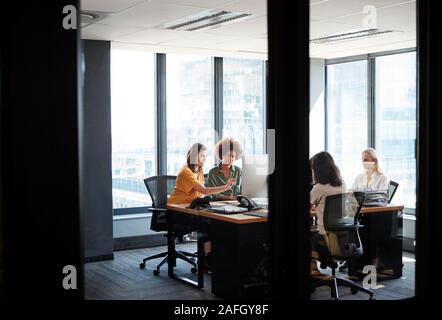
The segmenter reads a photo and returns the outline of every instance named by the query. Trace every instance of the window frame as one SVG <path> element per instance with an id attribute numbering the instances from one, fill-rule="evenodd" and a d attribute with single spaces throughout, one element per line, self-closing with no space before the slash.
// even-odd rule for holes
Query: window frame
<path id="1" fill-rule="evenodd" d="M 155 68 L 154 83 L 155 133 L 155 148 L 156 164 L 155 172 L 159 175 L 163 175 L 167 173 L 167 83 L 167 54 L 154 52 L 154 64 Z M 212 103 L 214 115 L 215 142 L 221 137 L 223 130 L 223 77 L 224 57 L 210 56 L 212 63 L 212 82 L 214 86 L 213 103 Z M 262 75 L 263 87 L 263 110 L 264 108 L 263 123 L 264 150 L 266 153 L 266 129 L 267 107 L 267 86 L 268 70 L 267 66 L 268 60 L 263 60 L 255 59 L 262 62 L 263 77 Z M 148 213 L 151 206 L 145 206 L 143 207 L 113 208 L 113 215 L 117 216 L 133 214 Z"/>
<path id="2" fill-rule="evenodd" d="M 367 128 L 368 132 L 367 139 L 367 147 L 372 148 L 376 148 L 376 103 L 375 99 L 376 79 L 376 58 L 380 57 L 400 54 L 412 52 L 417 52 L 417 47 L 413 47 L 409 48 L 360 55 L 331 59 L 325 59 L 324 64 L 324 102 L 325 134 L 324 139 L 325 150 L 329 152 L 328 139 L 328 133 L 329 129 L 328 120 L 328 103 L 327 99 L 328 95 L 327 88 L 328 90 L 328 82 L 327 67 L 333 65 L 367 60 L 367 117 Z M 404 210 L 406 214 L 415 215 L 416 209 L 406 207 Z M 416 101 L 416 120 L 419 109 L 418 101 Z M 417 150 L 415 150 L 415 158 L 417 164 Z M 416 124 L 416 138 L 417 136 L 418 127 Z M 417 195 L 417 189 L 416 191 L 416 197 Z M 416 83 L 416 88 L 418 87 Z"/>

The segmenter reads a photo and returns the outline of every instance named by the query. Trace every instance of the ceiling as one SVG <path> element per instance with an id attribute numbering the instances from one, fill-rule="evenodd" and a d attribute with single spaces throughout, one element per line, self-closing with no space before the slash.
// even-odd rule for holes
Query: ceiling
<path id="1" fill-rule="evenodd" d="M 89 39 L 112 40 L 114 47 L 169 53 L 182 53 L 267 59 L 267 33 L 266 0 L 92 0 L 81 0 L 81 11 L 93 13 L 99 17 L 91 23 L 84 23 L 81 29 L 82 38 Z M 393 30 L 394 32 L 363 38 L 324 44 L 310 43 L 310 56 L 320 58 L 334 58 L 414 47 L 416 46 L 416 36 L 415 1 L 395 0 L 370 0 L 368 3 L 376 8 L 377 28 Z M 310 13 L 311 17 L 310 34 L 311 39 L 364 29 L 363 22 L 367 15 L 363 10 L 367 0 L 311 0 Z M 162 24 L 193 15 L 209 9 L 216 9 L 253 14 L 253 18 L 246 20 L 201 30 L 189 31 L 168 30 L 160 28 Z"/>

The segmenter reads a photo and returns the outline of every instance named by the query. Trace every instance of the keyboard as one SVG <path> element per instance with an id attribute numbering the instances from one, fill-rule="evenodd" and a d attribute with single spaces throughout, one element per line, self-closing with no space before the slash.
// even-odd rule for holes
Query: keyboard
<path id="1" fill-rule="evenodd" d="M 266 218 L 268 217 L 268 212 L 252 211 L 250 212 L 246 212 L 243 214 L 247 215 L 259 217 Z"/>
<path id="2" fill-rule="evenodd" d="M 226 214 L 235 214 L 247 212 L 247 208 L 243 208 L 236 206 L 227 204 L 217 205 L 211 205 L 211 207 L 206 210 L 217 213 Z"/>

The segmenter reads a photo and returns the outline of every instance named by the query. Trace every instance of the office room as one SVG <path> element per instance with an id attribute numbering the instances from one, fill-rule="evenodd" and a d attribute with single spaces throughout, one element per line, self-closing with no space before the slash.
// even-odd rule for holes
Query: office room
<path id="1" fill-rule="evenodd" d="M 292 3 L 296 7 L 290 14 L 283 4 L 262 0 L 82 0 L 71 6 L 47 9 L 47 17 L 35 23 L 49 24 L 49 13 L 78 9 L 77 24 L 68 38 L 59 30 L 60 44 L 39 53 L 43 62 L 37 75 L 52 71 L 50 102 L 44 114 L 30 113 L 24 127 L 34 131 L 32 152 L 42 164 L 39 172 L 20 172 L 24 152 L 8 140 L 24 145 L 30 135 L 13 129 L 24 126 L 19 119 L 32 104 L 31 97 L 46 91 L 42 79 L 29 95 L 17 95 L 8 82 L 20 84 L 23 79 L 11 76 L 15 66 L 24 72 L 31 71 L 12 58 L 23 47 L 12 39 L 28 34 L 25 28 L 11 29 L 6 41 L 12 46 L 1 57 L 12 64 L 2 70 L 2 217 L 1 272 L 2 296 L 20 297 L 19 288 L 27 284 L 19 275 L 25 268 L 24 257 L 14 254 L 31 236 L 37 244 L 54 243 L 59 254 L 42 253 L 49 268 L 36 267 L 42 275 L 50 275 L 48 284 L 38 281 L 45 295 L 91 300 L 218 300 L 257 299 L 264 301 L 283 299 L 320 300 L 401 300 L 427 296 L 430 260 L 428 251 L 437 247 L 435 215 L 439 206 L 431 201 L 440 189 L 434 178 L 441 175 L 433 161 L 440 158 L 435 131 L 440 92 L 434 89 L 440 79 L 429 71 L 437 58 L 427 52 L 441 50 L 425 20 L 435 23 L 427 0 L 314 0 Z M 22 205 L 30 223 L 17 234 L 10 232 L 24 221 L 14 215 L 13 203 L 20 189 L 37 208 L 47 205 L 42 196 L 48 189 L 56 196 L 39 220 L 32 215 L 31 206 Z M 70 54 L 51 62 L 44 55 L 56 56 L 49 50 L 68 50 Z M 51 153 L 57 170 L 48 165 L 42 149 Z M 48 231 L 37 241 L 35 226 Z M 67 109 L 53 109 L 62 98 Z M 13 179 L 16 175 L 26 182 L 24 188 Z M 30 253 L 29 260 L 39 260 L 37 253 Z M 46 128 L 39 132 L 35 118 Z M 59 79 L 60 65 L 67 69 Z M 14 103 L 23 109 L 11 109 Z M 37 181 L 45 181 L 39 190 Z"/>
<path id="2" fill-rule="evenodd" d="M 93 127 L 95 140 L 101 136 L 108 143 L 99 145 L 107 154 L 94 147 L 93 152 L 107 158 L 95 164 L 106 178 L 107 209 L 103 213 L 108 221 L 109 205 L 113 210 L 113 224 L 94 219 L 103 230 L 91 228 L 86 235 L 86 257 L 85 276 L 86 298 L 201 299 L 217 298 L 218 289 L 211 290 L 211 272 L 203 277 L 206 283 L 202 291 L 189 291 L 185 285 L 167 281 L 167 262 L 161 267 L 156 267 L 165 257 L 143 260 L 147 257 L 167 251 L 165 233 L 151 230 L 152 214 L 147 208 L 154 205 L 143 180 L 157 175 L 177 176 L 185 160 L 185 155 L 194 142 L 207 146 L 207 158 L 202 171 L 206 174 L 220 162 L 213 147 L 222 138 L 231 137 L 237 140 L 244 157 L 233 164 L 242 167 L 242 160 L 267 153 L 271 141 L 266 131 L 266 94 L 267 22 L 265 1 L 118 1 L 114 3 L 83 0 L 81 37 L 85 42 L 85 108 L 87 117 L 90 100 L 94 102 L 95 117 L 111 120 L 106 130 L 99 126 Z M 361 237 L 372 246 L 365 245 L 364 265 L 358 264 L 360 275 L 365 265 L 374 267 L 378 275 L 369 274 L 366 280 L 376 299 L 401 299 L 414 296 L 414 255 L 416 171 L 415 151 L 416 127 L 416 4 L 412 1 L 379 1 L 373 6 L 360 1 L 331 0 L 310 2 L 310 158 L 322 151 L 328 152 L 335 160 L 347 189 L 361 192 L 361 185 L 353 185 L 357 175 L 363 171 L 361 156 L 363 150 L 370 148 L 375 150 L 380 172 L 385 169 L 386 186 L 365 183 L 388 193 L 388 181 L 398 182 L 393 199 L 399 205 L 384 213 L 374 212 Z M 180 273 L 191 279 L 197 277 L 197 256 L 191 262 L 178 258 L 176 274 Z M 364 293 L 354 288 L 338 289 L 340 299 L 365 299 Z M 195 252 L 197 235 L 193 233 L 177 246 L 188 253 Z M 311 299 L 329 299 L 331 286 L 326 285 L 316 289 Z M 174 288 L 175 296 L 151 289 L 167 284 Z M 346 278 L 348 263 L 339 262 L 338 270 Z M 98 99 L 105 99 L 106 108 L 98 109 Z M 378 242 L 387 242 L 387 237 L 392 243 L 384 249 Z M 330 274 L 330 269 L 318 271 L 321 276 Z M 99 241 L 107 230 L 108 239 Z M 249 177 L 243 177 L 242 182 L 247 185 Z M 112 261 L 91 263 L 108 258 Z M 112 178 L 112 195 L 108 188 Z M 109 148 L 113 154 L 109 164 Z M 385 228 L 375 228 L 379 224 L 384 224 Z M 227 256 L 217 260 L 233 259 Z M 131 284 L 129 277 L 137 280 Z M 224 293 L 225 298 L 234 293 Z"/>

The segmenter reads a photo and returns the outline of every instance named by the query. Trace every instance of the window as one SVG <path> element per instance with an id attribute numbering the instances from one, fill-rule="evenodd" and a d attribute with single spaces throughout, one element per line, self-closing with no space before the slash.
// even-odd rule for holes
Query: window
<path id="1" fill-rule="evenodd" d="M 213 152 L 216 134 L 215 130 L 214 61 L 213 57 L 171 54 L 166 54 L 166 88 L 159 88 L 166 91 L 166 128 L 156 122 L 155 93 L 155 53 L 140 51 L 112 49 L 111 56 L 112 151 L 113 209 L 136 208 L 151 206 L 151 201 L 143 182 L 144 178 L 157 174 L 157 163 L 166 159 L 157 159 L 156 133 L 166 131 L 167 139 L 166 151 L 167 157 L 167 174 L 176 175 L 185 162 L 188 149 L 196 141 L 208 146 L 208 156 L 204 170 L 207 173 L 215 163 Z M 237 59 L 223 59 L 224 71 L 223 117 L 224 135 L 233 136 L 240 140 L 246 153 L 264 153 L 265 105 L 264 82 L 265 74 L 264 61 Z M 129 213 L 129 210 L 119 210 L 119 214 Z"/>
<path id="2" fill-rule="evenodd" d="M 208 149 L 208 156 L 204 170 L 207 173 L 214 164 L 213 152 L 215 133 L 214 129 L 213 78 L 212 57 L 193 56 L 168 54 L 166 58 L 167 125 L 167 174 L 176 175 L 181 167 L 186 161 L 186 154 L 188 150 L 193 143 L 199 142 L 205 145 Z"/>
<path id="3" fill-rule="evenodd" d="M 326 95 L 327 143 L 327 149 L 333 156 L 339 168 L 348 188 L 352 185 L 354 179 L 361 169 L 361 153 L 368 145 L 368 111 L 367 107 L 368 103 L 367 96 L 367 60 L 335 64 L 327 66 L 326 75 L 327 91 Z"/>
<path id="4" fill-rule="evenodd" d="M 416 52 L 384 56 L 376 58 L 376 92 L 375 96 L 376 112 L 376 149 L 380 153 L 382 168 L 391 179 L 399 183 L 399 187 L 395 196 L 395 202 L 404 203 L 407 208 L 415 208 L 416 202 L 416 152 L 415 148 L 416 142 Z"/>
<path id="5" fill-rule="evenodd" d="M 264 76 L 265 78 L 264 62 L 256 60 L 235 59 L 225 58 L 223 61 L 223 136 L 231 136 L 239 140 L 246 154 L 261 154 L 265 152 L 264 145 L 265 121 L 265 94 L 264 96 L 265 87 Z"/>
<path id="6" fill-rule="evenodd" d="M 123 208 L 149 206 L 151 202 L 142 179 L 155 174 L 155 148 L 154 71 L 154 54 L 140 51 L 131 51 L 111 49 L 111 96 L 112 122 L 112 161 L 113 205 L 114 209 Z"/>
<path id="7" fill-rule="evenodd" d="M 390 179 L 400 183 L 393 202 L 404 204 L 406 208 L 414 209 L 416 205 L 416 111 L 417 106 L 416 93 L 416 52 L 410 52 L 376 56 L 369 56 L 364 60 L 327 65 L 327 98 L 326 102 L 327 134 L 328 151 L 332 154 L 341 170 L 348 187 L 352 184 L 357 173 L 361 170 L 360 161 L 361 151 L 368 147 L 376 148 L 379 157 L 381 168 Z M 370 87 L 374 88 L 373 99 L 369 99 Z M 372 79 L 370 84 L 368 79 Z"/>

